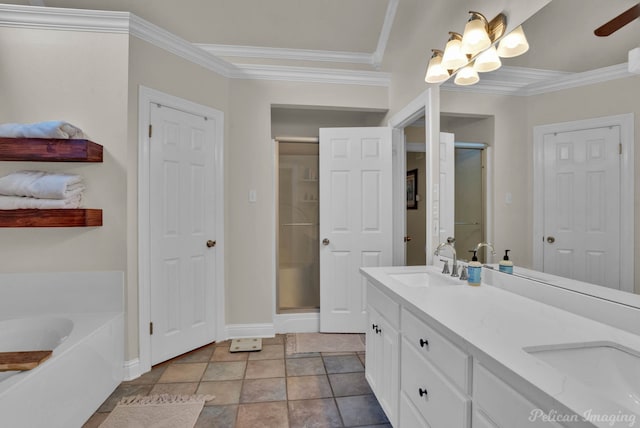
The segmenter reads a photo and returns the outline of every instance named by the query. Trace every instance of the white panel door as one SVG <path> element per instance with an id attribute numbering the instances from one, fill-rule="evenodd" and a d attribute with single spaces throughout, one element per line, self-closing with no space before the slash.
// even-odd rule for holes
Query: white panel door
<path id="1" fill-rule="evenodd" d="M 448 237 L 455 237 L 455 135 L 451 133 L 440 133 L 439 162 L 439 198 L 439 215 L 440 217 L 439 242 L 446 242 Z"/>
<path id="2" fill-rule="evenodd" d="M 544 272 L 618 289 L 620 288 L 620 126 L 614 126 L 544 135 L 544 142 Z"/>
<path id="3" fill-rule="evenodd" d="M 364 332 L 367 322 L 365 289 L 366 283 L 359 271 L 359 267 L 387 266 L 392 264 L 392 173 L 391 128 L 329 128 L 320 130 L 320 266 L 320 331 L 325 332 Z"/>
<path id="4" fill-rule="evenodd" d="M 215 120 L 194 115 L 163 106 L 152 105 L 150 116 L 152 131 L 150 142 L 150 206 L 151 212 L 150 229 L 151 233 L 150 310 L 152 326 L 151 345 L 151 363 L 155 364 L 209 343 L 213 340 L 215 328 L 214 306 L 215 274 L 215 229 L 214 158 Z"/>

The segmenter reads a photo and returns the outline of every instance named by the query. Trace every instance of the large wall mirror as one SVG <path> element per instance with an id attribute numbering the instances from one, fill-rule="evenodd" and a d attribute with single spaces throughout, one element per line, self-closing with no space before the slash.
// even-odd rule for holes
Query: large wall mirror
<path id="1" fill-rule="evenodd" d="M 625 115 L 636 121 L 640 118 L 640 75 L 627 73 L 626 65 L 629 51 L 640 46 L 640 20 L 635 20 L 607 37 L 595 37 L 594 29 L 636 4 L 637 0 L 621 0 L 614 2 L 595 0 L 553 0 L 523 24 L 531 49 L 520 57 L 503 59 L 503 67 L 497 71 L 480 75 L 480 83 L 468 88 L 457 87 L 449 80 L 440 87 L 441 131 L 455 133 L 457 141 L 485 144 L 491 151 L 480 157 L 480 168 L 486 168 L 485 181 L 473 187 L 473 181 L 459 192 L 463 200 L 456 200 L 456 206 L 465 207 L 480 192 L 484 192 L 479 200 L 482 205 L 479 217 L 456 215 L 456 223 L 461 223 L 461 228 L 474 229 L 472 239 L 459 239 L 458 253 L 465 254 L 475 240 L 493 241 L 497 255 L 490 261 L 498 262 L 506 248 L 512 250 L 512 259 L 517 266 L 548 271 L 536 251 L 543 245 L 551 245 L 553 236 L 535 232 L 539 220 L 535 214 L 541 203 L 534 191 L 539 173 L 533 170 L 541 166 L 545 155 L 536 144 L 533 130 L 548 125 Z M 633 264 L 640 266 L 640 249 L 633 249 L 633 242 L 640 242 L 640 223 L 631 218 L 633 233 L 618 224 L 618 238 L 607 238 L 614 247 L 619 239 L 631 242 L 631 251 L 622 249 L 614 260 L 603 257 L 598 261 L 597 254 L 576 270 L 565 269 L 563 276 L 584 281 L 583 273 L 600 263 L 601 276 L 620 269 L 617 259 L 629 257 L 632 274 L 621 277 L 621 284 L 597 284 L 640 294 L 640 269 L 633 270 Z M 556 214 L 574 221 L 586 212 L 593 215 L 582 221 L 591 221 L 599 215 L 601 224 L 615 225 L 626 212 L 609 214 L 604 204 L 591 201 Z M 572 190 L 561 182 L 554 182 L 550 188 L 561 190 L 548 197 L 559 199 Z M 594 176 L 587 176 L 587 185 L 594 189 L 587 194 L 608 193 L 597 186 Z M 587 157 L 600 153 L 588 135 L 585 147 Z M 640 149 L 635 149 L 629 161 L 632 166 L 640 164 Z M 640 201 L 640 185 L 635 184 L 630 200 Z M 640 146 L 639 131 L 631 135 L 631 148 Z M 639 218 L 640 210 L 635 202 L 630 209 Z M 569 145 L 562 155 L 574 156 Z M 475 223 L 483 221 L 479 231 Z M 478 153 L 468 153 L 469 160 Z"/>

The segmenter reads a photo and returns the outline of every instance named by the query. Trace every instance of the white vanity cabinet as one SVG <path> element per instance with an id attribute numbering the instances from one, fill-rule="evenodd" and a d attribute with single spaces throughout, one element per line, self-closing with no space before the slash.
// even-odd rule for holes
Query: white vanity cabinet
<path id="1" fill-rule="evenodd" d="M 562 428 L 562 425 L 550 420 L 544 420 L 535 414 L 540 407 L 531 402 L 506 383 L 491 372 L 476 360 L 473 367 L 473 400 L 474 404 L 473 421 L 473 428 Z"/>
<path id="2" fill-rule="evenodd" d="M 397 422 L 398 415 L 399 369 L 399 347 L 400 337 L 398 332 L 401 306 L 369 283 L 367 290 L 367 307 L 369 324 L 366 333 L 366 370 L 365 375 L 381 406 L 384 410 L 389 420 L 394 427 L 399 426 Z"/>
<path id="3" fill-rule="evenodd" d="M 471 425 L 471 401 L 470 394 L 471 358 L 423 321 L 403 307 L 401 314 L 402 337 L 401 352 L 401 403 L 400 426 L 467 428 Z M 416 408 L 422 423 L 416 424 Z"/>

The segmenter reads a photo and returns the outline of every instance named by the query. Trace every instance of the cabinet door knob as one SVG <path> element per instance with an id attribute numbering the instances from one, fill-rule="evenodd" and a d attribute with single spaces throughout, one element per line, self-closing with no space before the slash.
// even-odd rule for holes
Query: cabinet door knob
<path id="1" fill-rule="evenodd" d="M 215 247 L 216 245 L 216 241 L 214 240 L 209 240 L 206 242 L 206 246 L 209 248 Z"/>
<path id="2" fill-rule="evenodd" d="M 428 394 L 427 390 L 422 388 L 419 388 L 419 393 L 420 397 L 422 397 Z"/>
<path id="3" fill-rule="evenodd" d="M 429 342 L 428 340 L 420 339 L 420 343 L 419 341 L 421 347 L 427 347 L 429 346 Z"/>
<path id="4" fill-rule="evenodd" d="M 330 240 L 326 238 L 324 238 L 322 242 L 323 245 L 326 246 L 330 244 Z"/>

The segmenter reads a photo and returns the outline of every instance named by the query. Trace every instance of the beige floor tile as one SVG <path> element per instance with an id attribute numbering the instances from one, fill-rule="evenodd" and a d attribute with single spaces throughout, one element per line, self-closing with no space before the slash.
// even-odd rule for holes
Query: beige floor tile
<path id="1" fill-rule="evenodd" d="M 159 383 L 154 386 L 151 391 L 149 395 L 158 394 L 164 394 L 187 395 L 194 394 L 198 387 L 198 382 L 192 382 L 190 383 Z"/>
<path id="2" fill-rule="evenodd" d="M 323 375 L 318 376 L 303 376 L 287 377 L 287 389 L 288 399 L 291 400 L 314 399 L 332 397 L 332 391 L 327 376 Z"/>
<path id="3" fill-rule="evenodd" d="M 188 353 L 184 355 L 173 360 L 172 363 L 187 363 L 208 362 L 212 355 L 215 348 L 215 344 L 210 344 L 199 349 Z"/>
<path id="4" fill-rule="evenodd" d="M 285 371 L 284 360 L 270 360 L 248 361 L 245 377 L 245 379 L 253 379 L 266 378 L 281 377 L 285 377 Z"/>
<path id="5" fill-rule="evenodd" d="M 164 372 L 169 365 L 170 364 L 163 364 L 152 367 L 150 371 L 145 373 L 139 377 L 130 381 L 121 382 L 124 385 L 142 385 L 155 384 Z"/>
<path id="6" fill-rule="evenodd" d="M 263 346 L 266 345 L 273 345 L 280 344 L 284 345 L 285 343 L 285 335 L 281 334 L 279 334 L 272 338 L 263 338 L 262 341 Z"/>
<path id="7" fill-rule="evenodd" d="M 250 379 L 244 380 L 240 399 L 240 403 L 264 402 L 271 401 L 285 401 L 287 397 L 285 378 L 269 378 L 265 379 Z"/>
<path id="8" fill-rule="evenodd" d="M 199 382 L 207 366 L 207 363 L 184 363 L 182 364 L 172 364 L 167 367 L 158 381 L 159 383 L 182 382 Z"/>
<path id="9" fill-rule="evenodd" d="M 211 362 L 206 369 L 202 378 L 203 381 L 212 381 L 235 380 L 241 380 L 244 376 L 246 365 L 246 361 L 237 361 L 235 362 Z"/>
<path id="10" fill-rule="evenodd" d="M 196 392 L 198 394 L 213 395 L 215 398 L 206 402 L 205 405 L 219 405 L 238 404 L 239 402 L 242 385 L 243 381 L 239 380 L 233 381 L 205 382 L 201 382 Z"/>
<path id="11" fill-rule="evenodd" d="M 274 344 L 276 345 L 263 345 L 263 346 L 261 351 L 253 352 L 249 353 L 249 360 L 256 360 L 279 359 L 284 359 L 284 345 Z"/>
<path id="12" fill-rule="evenodd" d="M 312 358 L 286 359 L 286 368 L 287 376 L 296 376 L 317 375 L 326 374 L 322 358 L 318 357 L 314 357 Z"/>
<path id="13" fill-rule="evenodd" d="M 307 428 L 311 427 L 318 428 L 334 428 L 343 427 L 340 415 L 335 402 L 332 398 L 327 399 L 289 401 L 288 403 L 290 420 L 290 428 Z"/>
<path id="14" fill-rule="evenodd" d="M 259 403 L 245 404 L 239 405 L 236 428 L 288 428 L 288 414 L 286 401 Z"/>

